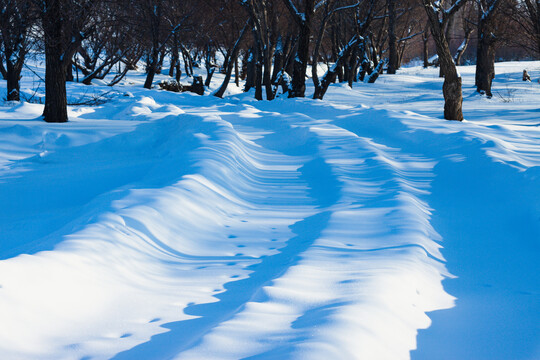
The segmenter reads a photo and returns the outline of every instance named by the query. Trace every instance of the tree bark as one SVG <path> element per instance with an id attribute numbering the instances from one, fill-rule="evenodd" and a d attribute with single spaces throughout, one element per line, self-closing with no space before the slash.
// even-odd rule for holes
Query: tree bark
<path id="1" fill-rule="evenodd" d="M 42 17 L 45 39 L 45 59 L 46 63 L 45 80 L 45 105 L 43 115 L 45 122 L 63 123 L 68 121 L 67 108 L 66 77 L 66 68 L 64 60 L 65 55 L 65 50 L 62 45 L 63 33 L 63 24 L 61 8 L 61 0 L 50 0 L 48 4 L 46 11 L 43 12 Z"/>
<path id="2" fill-rule="evenodd" d="M 287 6 L 292 16 L 295 20 L 299 29 L 297 49 L 296 55 L 294 59 L 293 68 L 292 85 L 289 94 L 289 98 L 300 97 L 304 97 L 306 88 L 305 81 L 308 59 L 309 61 L 309 52 L 311 32 L 311 22 L 314 11 L 315 0 L 304 0 L 304 10 L 302 14 L 297 13 L 290 0 L 284 0 L 285 5 Z"/>
<path id="3" fill-rule="evenodd" d="M 5 67 L 4 66 L 3 62 L 3 58 L 0 54 L 0 75 L 4 80 L 7 76 L 7 71 Z"/>
<path id="4" fill-rule="evenodd" d="M 236 81 L 238 81 L 238 55 L 240 50 L 240 46 L 249 26 L 250 25 L 246 24 L 240 34 L 232 50 L 226 71 L 226 75 L 222 84 L 218 90 L 218 91 L 213 95 L 217 97 L 222 98 L 228 86 L 232 74 L 233 66 L 236 72 Z"/>
<path id="5" fill-rule="evenodd" d="M 338 69 L 342 68 L 344 60 L 348 59 L 349 55 L 353 48 L 357 46 L 358 42 L 358 39 L 355 35 L 338 55 L 335 63 L 325 74 L 320 82 L 320 86 L 316 87 L 314 96 L 313 98 L 322 100 L 330 84 L 334 83 L 336 78 L 338 74 Z"/>
<path id="6" fill-rule="evenodd" d="M 439 9 L 437 11 L 431 0 L 423 0 L 425 9 L 431 26 L 432 35 L 436 45 L 437 53 L 439 57 L 440 65 L 444 70 L 443 96 L 445 101 L 444 110 L 444 118 L 449 120 L 463 121 L 462 104 L 463 99 L 462 94 L 462 81 L 458 74 L 444 31 L 446 23 L 450 14 L 445 12 L 441 22 Z M 454 14 L 459 8 L 459 7 L 453 8 Z M 463 4 L 463 2 L 457 4 Z"/>
<path id="7" fill-rule="evenodd" d="M 22 64 L 17 64 L 13 65 L 9 60 L 6 65 L 7 65 L 6 77 L 5 78 L 7 81 L 7 101 L 20 101 L 20 76 L 22 68 Z"/>
<path id="8" fill-rule="evenodd" d="M 475 83 L 477 87 L 477 92 L 484 94 L 489 97 L 492 97 L 491 86 L 492 88 L 492 81 L 495 76 L 494 64 L 495 60 L 495 47 L 493 43 L 494 42 L 479 40 L 477 50 L 477 58 L 475 79 Z"/>
<path id="9" fill-rule="evenodd" d="M 458 67 L 461 63 L 462 58 L 468 46 L 472 32 L 472 29 L 470 29 L 465 32 L 465 37 L 461 45 L 458 49 L 455 58 L 455 62 Z"/>
<path id="10" fill-rule="evenodd" d="M 246 67 L 246 76 L 245 87 L 244 91 L 246 92 L 248 91 L 255 86 L 255 82 L 256 73 L 255 69 L 256 55 L 254 48 L 251 48 L 247 54 L 244 56 L 247 56 Z"/>
<path id="11" fill-rule="evenodd" d="M 46 68 L 45 81 L 45 106 L 43 114 L 44 120 L 47 122 L 62 123 L 68 121 L 67 108 L 66 77 L 66 68 L 60 59 L 61 50 L 55 44 L 48 43 L 45 47 Z"/>
<path id="12" fill-rule="evenodd" d="M 156 49 L 155 46 L 150 57 L 150 62 L 147 67 L 147 76 L 144 84 L 144 88 L 149 89 L 151 89 L 153 82 L 153 80 L 157 71 L 159 59 L 159 54 Z"/>
<path id="13" fill-rule="evenodd" d="M 398 68 L 398 63 L 397 40 L 395 30 L 396 15 L 395 10 L 395 0 L 387 0 L 388 16 L 389 21 L 388 24 L 388 31 L 389 53 L 389 58 L 387 73 L 390 74 L 395 74 Z"/>

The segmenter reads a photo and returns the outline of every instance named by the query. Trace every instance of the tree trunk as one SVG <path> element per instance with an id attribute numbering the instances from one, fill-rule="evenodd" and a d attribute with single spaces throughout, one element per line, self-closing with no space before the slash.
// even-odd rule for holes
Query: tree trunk
<path id="1" fill-rule="evenodd" d="M 235 79 L 235 84 L 238 88 L 240 86 L 240 82 L 239 65 L 238 58 L 237 56 L 234 63 Z"/>
<path id="2" fill-rule="evenodd" d="M 356 76 L 357 63 L 358 61 L 357 47 L 354 47 L 348 60 L 348 63 L 346 64 L 348 77 L 347 79 L 349 87 L 353 88 L 353 81 L 355 80 Z"/>
<path id="3" fill-rule="evenodd" d="M 428 68 L 430 64 L 429 63 L 429 51 L 428 47 L 429 35 L 429 25 L 430 25 L 429 21 L 428 21 L 424 29 L 424 33 L 422 34 L 423 46 L 423 66 L 424 68 Z"/>
<path id="4" fill-rule="evenodd" d="M 309 59 L 309 52 L 311 32 L 311 19 L 314 9 L 314 0 L 304 0 L 304 11 L 302 15 L 296 14 L 291 14 L 296 17 L 299 29 L 298 46 L 296 55 L 294 59 L 293 69 L 292 86 L 289 95 L 290 98 L 299 97 L 304 97 L 306 88 L 305 81 L 307 68 L 307 64 Z"/>
<path id="5" fill-rule="evenodd" d="M 284 64 L 284 59 L 283 46 L 281 36 L 278 40 L 276 48 L 274 54 L 274 63 L 273 72 L 271 77 L 271 81 L 274 85 L 276 81 L 279 73 L 283 70 Z"/>
<path id="6" fill-rule="evenodd" d="M 492 95 L 491 89 L 493 80 L 495 76 L 494 64 L 495 58 L 495 47 L 493 43 L 488 41 L 479 40 L 477 50 L 477 57 L 475 81 L 477 87 L 477 91 L 482 94 L 486 93 L 486 96 L 491 97 Z"/>
<path id="7" fill-rule="evenodd" d="M 444 111 L 444 118 L 448 120 L 456 120 L 460 121 L 463 120 L 462 107 L 462 81 L 461 77 L 458 77 L 456 72 L 456 74 L 446 75 L 443 85 L 443 95 L 445 100 Z"/>
<path id="8" fill-rule="evenodd" d="M 6 77 L 7 83 L 7 101 L 20 101 L 20 77 L 22 66 L 13 65 L 9 60 L 6 65 L 7 65 Z"/>
<path id="9" fill-rule="evenodd" d="M 66 69 L 60 60 L 61 52 L 58 45 L 50 44 L 45 46 L 46 67 L 45 82 L 45 106 L 43 114 L 44 120 L 47 122 L 55 122 L 62 123 L 68 121 L 67 108 L 66 78 Z"/>
<path id="10" fill-rule="evenodd" d="M 246 33 L 248 28 L 248 24 L 246 24 L 239 36 L 232 49 L 226 72 L 225 78 L 221 86 L 218 90 L 214 95 L 214 96 L 222 98 L 226 90 L 230 80 L 232 73 L 233 67 L 234 65 L 236 81 L 238 82 L 238 56 L 240 49 L 240 45 Z"/>
<path id="11" fill-rule="evenodd" d="M 3 62 L 4 60 L 2 55 L 0 55 L 0 75 L 4 80 L 7 76 L 7 71 L 5 67 L 4 66 Z"/>
<path id="12" fill-rule="evenodd" d="M 174 77 L 175 69 L 177 69 L 177 64 L 179 61 L 179 57 L 177 41 L 176 36 L 174 36 L 173 41 L 173 45 L 172 50 L 170 67 L 169 71 L 169 75 L 170 77 Z"/>
<path id="13" fill-rule="evenodd" d="M 60 0 L 52 0 L 42 16 L 45 40 L 45 60 L 46 64 L 45 79 L 45 105 L 43 115 L 45 122 L 63 123 L 68 121 L 67 108 L 66 79 L 66 67 L 61 57 L 65 56 L 62 44 L 63 34 L 63 23 L 61 9 Z"/>
<path id="14" fill-rule="evenodd" d="M 425 8 L 431 27 L 433 38 L 435 42 L 439 59 L 440 65 L 444 70 L 443 96 L 445 101 L 444 110 L 444 118 L 449 120 L 463 121 L 462 106 L 462 81 L 458 74 L 445 34 L 444 22 L 441 22 L 437 11 L 434 11 L 433 4 L 428 0 L 424 0 Z"/>
<path id="15" fill-rule="evenodd" d="M 494 64 L 495 60 L 495 47 L 496 39 L 493 33 L 492 25 L 493 13 L 492 13 L 487 16 L 480 11 L 479 15 L 477 36 L 478 38 L 475 83 L 478 93 L 485 94 L 490 98 L 492 95 L 491 88 L 493 79 L 495 76 Z"/>
<path id="16" fill-rule="evenodd" d="M 72 61 L 68 61 L 68 63 L 66 66 L 66 81 L 71 82 L 75 81 L 74 80 L 73 71 L 73 61 L 71 60 Z"/>
<path id="17" fill-rule="evenodd" d="M 256 59 L 255 58 L 256 56 L 255 51 L 252 47 L 248 53 L 249 54 L 246 54 L 248 58 L 246 62 L 246 78 L 245 87 L 244 91 L 247 92 L 248 91 L 255 86 L 255 79 L 256 75 L 255 66 Z"/>
<path id="18" fill-rule="evenodd" d="M 257 46 L 255 48 L 256 54 L 256 60 L 254 64 L 255 70 L 255 99 L 259 100 L 263 100 L 262 91 L 262 81 L 263 71 L 262 67 L 263 67 L 262 59 L 262 55 Z"/>
<path id="19" fill-rule="evenodd" d="M 159 55 L 156 48 L 154 47 L 153 51 L 152 49 L 152 54 L 149 60 L 151 60 L 150 61 L 147 67 L 147 76 L 144 84 L 144 88 L 149 89 L 151 89 L 155 75 L 157 72 L 158 65 L 159 59 Z"/>
<path id="20" fill-rule="evenodd" d="M 465 33 L 465 37 L 462 43 L 458 49 L 455 58 L 455 62 L 458 67 L 461 63 L 462 58 L 468 46 L 472 32 L 472 28 L 471 30 L 467 30 Z"/>
<path id="21" fill-rule="evenodd" d="M 398 68 L 398 62 L 397 41 L 395 31 L 396 14 L 395 13 L 395 0 L 387 0 L 388 16 L 389 21 L 388 24 L 388 31 L 389 53 L 389 58 L 387 73 L 390 74 L 395 74 Z"/>
<path id="22" fill-rule="evenodd" d="M 320 82 L 320 86 L 316 87 L 314 96 L 313 98 L 322 100 L 330 84 L 334 83 L 337 75 L 338 75 L 338 69 L 342 68 L 344 61 L 349 58 L 349 55 L 353 47 L 357 47 L 358 39 L 355 35 L 338 55 L 335 63 L 325 74 Z"/>

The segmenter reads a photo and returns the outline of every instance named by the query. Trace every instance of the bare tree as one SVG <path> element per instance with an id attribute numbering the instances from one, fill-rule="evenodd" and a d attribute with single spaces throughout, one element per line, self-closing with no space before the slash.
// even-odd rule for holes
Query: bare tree
<path id="1" fill-rule="evenodd" d="M 533 34 L 536 41 L 536 50 L 540 55 L 540 0 L 524 0 L 527 10 L 528 20 L 529 18 Z"/>
<path id="2" fill-rule="evenodd" d="M 433 38 L 436 46 L 441 68 L 444 76 L 443 91 L 443 95 L 445 100 L 444 111 L 444 118 L 448 120 L 456 120 L 463 121 L 462 104 L 463 99 L 462 94 L 462 80 L 457 71 L 449 46 L 445 33 L 446 27 L 449 21 L 466 2 L 468 0 L 458 0 L 448 8 L 444 8 L 443 4 L 439 1 L 429 0 L 423 0 L 424 7 L 428 17 Z"/>
<path id="3" fill-rule="evenodd" d="M 396 11 L 395 6 L 396 0 L 387 0 L 388 24 L 388 42 L 389 46 L 388 67 L 387 74 L 395 74 L 397 70 L 398 66 L 397 38 L 396 33 Z"/>
<path id="4" fill-rule="evenodd" d="M 292 0 L 283 0 L 289 11 L 291 16 L 294 20 L 298 27 L 298 38 L 296 55 L 294 59 L 292 82 L 292 87 L 289 93 L 289 97 L 304 97 L 306 88 L 305 84 L 305 80 L 309 55 L 310 42 L 312 22 L 313 16 L 315 12 L 315 0 L 302 0 L 303 9 L 301 13 Z"/>
<path id="5" fill-rule="evenodd" d="M 45 49 L 46 72 L 45 79 L 45 106 L 43 114 L 45 122 L 68 122 L 67 112 L 66 75 L 68 67 L 71 66 L 72 58 L 79 47 L 83 39 L 95 31 L 97 18 L 92 16 L 93 12 L 99 1 L 85 0 L 33 0 L 37 6 L 41 19 Z"/>
<path id="6" fill-rule="evenodd" d="M 7 94 L 6 99 L 9 101 L 20 101 L 20 82 L 21 72 L 25 61 L 26 55 L 31 45 L 30 36 L 30 31 L 36 20 L 35 13 L 32 2 L 28 0 L 0 0 L 0 35 L 2 54 L 0 58 L 0 71 L 2 75 L 7 81 Z M 3 63 L 5 61 L 5 68 Z"/>
<path id="7" fill-rule="evenodd" d="M 475 29 L 474 23 L 471 20 L 471 15 L 475 9 L 473 3 L 469 3 L 469 5 L 464 7 L 461 12 L 461 24 L 464 34 L 464 38 L 461 44 L 458 48 L 455 55 L 454 60 L 458 67 L 461 63 L 462 58 L 464 54 L 467 49 L 470 42 L 471 36 Z"/>
<path id="8" fill-rule="evenodd" d="M 488 97 L 492 97 L 491 89 L 492 81 L 495 76 L 494 61 L 495 63 L 495 48 L 497 41 L 497 37 L 495 29 L 498 11 L 504 0 L 477 0 L 478 4 L 478 26 L 477 33 L 478 39 L 475 84 L 479 93 L 485 93 Z"/>
<path id="9" fill-rule="evenodd" d="M 227 66 L 226 75 L 222 84 L 218 90 L 214 95 L 217 97 L 223 97 L 229 83 L 234 65 L 237 63 L 236 60 L 237 59 L 241 44 L 247 32 L 248 26 L 251 24 L 247 23 L 242 30 L 231 52 Z"/>

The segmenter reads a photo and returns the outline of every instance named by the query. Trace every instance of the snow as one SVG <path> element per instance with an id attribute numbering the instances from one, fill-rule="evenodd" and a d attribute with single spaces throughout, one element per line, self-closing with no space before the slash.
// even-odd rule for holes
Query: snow
<path id="1" fill-rule="evenodd" d="M 101 106 L 70 106 L 68 124 L 45 124 L 39 118 L 43 105 L 26 103 L 0 104 L 0 356 L 6 359 L 298 359 L 535 359 L 540 357 L 540 283 L 537 275 L 540 233 L 540 137 L 538 109 L 540 62 L 497 64 L 492 99 L 474 93 L 474 67 L 460 67 L 464 85 L 464 123 L 442 120 L 442 81 L 436 68 L 407 67 L 393 76 L 382 74 L 375 84 L 331 85 L 324 101 L 279 98 L 271 102 L 255 101 L 232 84 L 225 99 L 142 89 L 145 74 L 134 72 L 118 85 L 111 101 Z M 76 98 L 88 93 L 88 86 L 70 83 L 68 92 Z M 29 98 L 33 82 L 28 72 L 20 89 Z M 522 68 L 528 68 L 534 82 L 521 82 Z M 107 86 L 93 85 L 95 93 L 108 92 Z M 212 88 L 218 88 L 222 77 L 216 73 Z"/>

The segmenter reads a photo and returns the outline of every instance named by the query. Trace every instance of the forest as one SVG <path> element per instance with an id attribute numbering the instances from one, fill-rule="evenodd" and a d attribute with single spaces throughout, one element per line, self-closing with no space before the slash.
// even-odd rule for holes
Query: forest
<path id="1" fill-rule="evenodd" d="M 289 97 L 306 97 L 305 77 L 311 77 L 315 90 L 312 98 L 322 99 L 331 83 L 346 82 L 351 86 L 358 81 L 375 82 L 381 72 L 395 74 L 405 60 L 422 59 L 424 68 L 434 64 L 440 67 L 440 76 L 444 78 L 444 118 L 451 120 L 463 120 L 461 82 L 456 66 L 465 61 L 476 64 L 475 84 L 478 92 L 490 97 L 498 48 L 506 50 L 501 59 L 510 54 L 532 59 L 540 54 L 540 21 L 539 2 L 531 0 L 458 0 L 454 2 L 427 0 L 325 0 L 285 1 L 249 0 L 213 0 L 187 1 L 159 0 L 46 0 L 1 0 L 0 37 L 1 44 L 0 71 L 7 84 L 7 100 L 19 101 L 19 80 L 27 57 L 44 53 L 46 63 L 44 120 L 48 122 L 67 122 L 65 81 L 75 81 L 90 85 L 93 79 L 102 79 L 115 68 L 117 74 L 110 82 L 111 86 L 121 81 L 127 72 L 144 64 L 147 76 L 143 87 L 152 88 L 155 74 L 166 72 L 173 79 L 163 87 L 177 91 L 191 89 L 202 93 L 216 70 L 226 75 L 221 86 L 213 95 L 222 97 L 232 77 L 237 85 L 245 80 L 244 91 L 255 88 L 255 99 L 275 99 L 279 87 Z M 206 78 L 189 87 L 179 83 L 182 72 L 191 77 L 194 67 L 204 66 L 207 72 Z M 323 76 L 318 75 L 319 63 L 327 66 Z M 168 69 L 163 66 L 165 57 L 170 59 Z"/>

